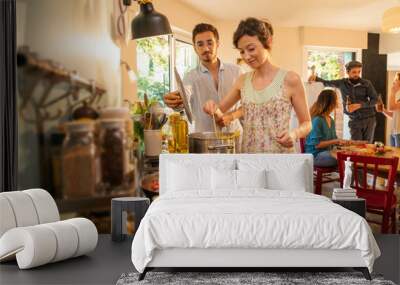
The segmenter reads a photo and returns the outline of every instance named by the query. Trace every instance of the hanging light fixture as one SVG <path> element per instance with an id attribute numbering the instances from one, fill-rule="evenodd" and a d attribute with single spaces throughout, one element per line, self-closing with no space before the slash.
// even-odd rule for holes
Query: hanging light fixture
<path id="1" fill-rule="evenodd" d="M 385 11 L 382 20 L 382 28 L 383 32 L 398 33 L 400 33 L 400 6 L 398 6 L 389 9 Z"/>
<path id="2" fill-rule="evenodd" d="M 142 38 L 155 36 L 173 34 L 168 20 L 166 16 L 155 11 L 151 0 L 135 0 L 140 5 L 140 11 L 138 15 L 136 15 L 131 24 L 132 34 L 132 39 L 134 40 Z M 131 0 L 124 0 L 124 5 L 128 6 L 131 4 Z"/>

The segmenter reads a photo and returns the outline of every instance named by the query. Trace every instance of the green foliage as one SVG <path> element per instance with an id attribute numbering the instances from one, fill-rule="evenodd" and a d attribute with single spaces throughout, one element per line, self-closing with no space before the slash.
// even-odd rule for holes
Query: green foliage
<path id="1" fill-rule="evenodd" d="M 332 80 L 341 78 L 341 71 L 343 67 L 343 57 L 341 53 L 337 52 L 315 51 L 310 51 L 308 55 L 308 66 L 309 68 L 314 65 L 316 69 L 318 76 L 326 80 Z"/>
<path id="2" fill-rule="evenodd" d="M 165 70 L 168 70 L 169 60 L 168 53 L 169 55 L 169 45 L 167 37 L 152 37 L 148 38 L 137 40 L 137 49 L 140 49 L 150 57 L 154 65 L 165 67 Z"/>
<path id="3" fill-rule="evenodd" d="M 138 98 L 142 99 L 143 98 L 145 93 L 149 94 L 149 97 L 153 100 L 159 101 L 162 102 L 163 98 L 163 94 L 167 93 L 169 90 L 169 80 L 165 84 L 156 81 L 151 78 L 147 77 L 139 77 L 137 82 L 138 86 Z"/>
<path id="4" fill-rule="evenodd" d="M 147 71 L 144 75 L 139 65 L 138 72 L 139 70 L 138 79 L 138 98 L 143 99 L 145 93 L 148 94 L 149 98 L 154 99 L 158 101 L 162 101 L 163 94 L 169 91 L 170 86 L 169 73 L 169 46 L 168 37 L 159 36 L 161 37 L 153 37 L 142 39 L 137 41 L 137 46 L 138 54 L 140 54 L 147 59 L 143 61 L 148 63 L 147 68 L 143 68 Z M 161 76 L 162 81 L 159 80 Z"/>

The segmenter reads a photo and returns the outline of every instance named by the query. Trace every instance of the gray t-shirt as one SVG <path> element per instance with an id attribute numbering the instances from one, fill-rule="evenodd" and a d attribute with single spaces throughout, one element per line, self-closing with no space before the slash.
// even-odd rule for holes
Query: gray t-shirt
<path id="1" fill-rule="evenodd" d="M 184 86 L 187 93 L 194 120 L 195 132 L 203 132 L 214 131 L 213 122 L 211 117 L 203 111 L 203 105 L 209 100 L 213 100 L 218 103 L 231 90 L 235 82 L 242 72 L 239 66 L 220 62 L 218 81 L 218 91 L 216 88 L 211 74 L 205 66 L 200 63 L 197 67 L 187 73 L 184 78 L 183 81 Z M 242 134 L 242 128 L 238 118 L 232 122 L 227 131 L 234 131 L 239 130 Z M 240 107 L 240 102 L 237 102 L 230 110 L 235 110 Z"/>

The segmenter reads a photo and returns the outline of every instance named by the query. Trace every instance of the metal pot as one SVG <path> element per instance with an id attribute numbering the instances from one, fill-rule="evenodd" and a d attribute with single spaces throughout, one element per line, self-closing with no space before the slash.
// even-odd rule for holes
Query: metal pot
<path id="1" fill-rule="evenodd" d="M 201 132 L 189 134 L 189 152 L 192 153 L 235 153 L 236 147 L 236 137 L 234 133 L 222 132 L 217 136 L 214 132 Z"/>

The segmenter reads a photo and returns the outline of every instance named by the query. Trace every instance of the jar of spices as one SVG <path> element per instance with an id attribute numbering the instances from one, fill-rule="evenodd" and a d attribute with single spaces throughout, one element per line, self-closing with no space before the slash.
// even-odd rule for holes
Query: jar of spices
<path id="1" fill-rule="evenodd" d="M 84 121 L 86 122 L 75 121 L 65 124 L 66 136 L 62 148 L 62 173 L 63 197 L 66 199 L 71 199 L 91 196 L 95 194 L 96 190 L 96 181 L 99 174 L 96 170 L 96 148 L 93 137 L 94 126 L 93 122 Z"/>
<path id="2" fill-rule="evenodd" d="M 105 119 L 100 121 L 100 142 L 101 164 L 102 182 L 107 192 L 110 192 L 114 190 L 121 190 L 124 188 L 124 184 L 129 167 L 129 159 L 127 149 L 125 126 L 125 121 L 122 119 Z"/>

